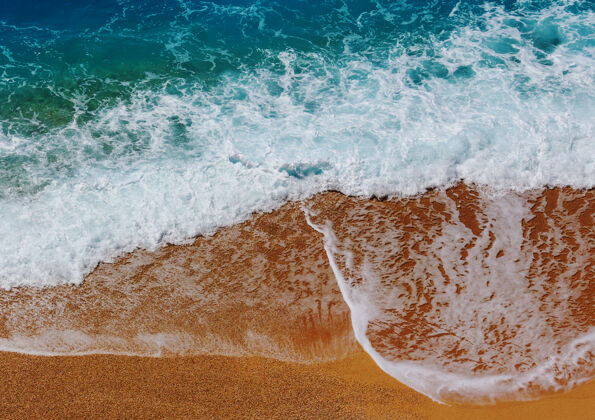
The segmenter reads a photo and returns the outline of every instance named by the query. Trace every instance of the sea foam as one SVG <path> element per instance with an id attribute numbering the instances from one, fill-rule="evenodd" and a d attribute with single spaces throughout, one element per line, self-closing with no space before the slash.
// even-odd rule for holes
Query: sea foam
<path id="1" fill-rule="evenodd" d="M 138 247 L 152 249 L 167 242 L 180 243 L 192 237 L 245 219 L 251 212 L 276 208 L 285 200 L 303 198 L 328 188 L 359 196 L 412 194 L 461 179 L 501 190 L 522 190 L 556 184 L 591 189 L 595 180 L 595 119 L 595 62 L 592 49 L 594 20 L 593 11 L 569 12 L 570 3 L 557 3 L 539 10 L 507 11 L 503 7 L 486 5 L 483 11 L 443 37 L 431 35 L 419 46 L 397 40 L 379 56 L 370 56 L 361 50 L 361 38 L 345 36 L 343 56 L 325 56 L 322 51 L 301 51 L 290 48 L 265 54 L 264 64 L 248 71 L 223 72 L 217 84 L 191 83 L 179 77 L 163 81 L 151 74 L 131 88 L 129 97 L 96 110 L 91 117 L 84 109 L 89 99 L 82 93 L 65 97 L 75 110 L 72 121 L 62 126 L 26 132 L 14 121 L 5 122 L 0 147 L 2 161 L 0 201 L 0 285 L 5 288 L 22 285 L 49 286 L 64 283 L 79 283 L 96 264 Z"/>
<path id="2" fill-rule="evenodd" d="M 355 336 L 380 367 L 397 379 L 438 401 L 492 402 L 496 400 L 533 398 L 547 392 L 570 388 L 591 378 L 595 339 L 592 321 L 592 257 L 595 244 L 592 231 L 593 195 L 566 191 L 510 193 L 494 198 L 484 193 L 470 192 L 460 186 L 454 189 L 430 192 L 416 199 L 375 202 L 334 197 L 329 200 L 317 199 L 303 207 L 310 225 L 324 235 L 325 249 L 342 293 L 350 309 Z"/>

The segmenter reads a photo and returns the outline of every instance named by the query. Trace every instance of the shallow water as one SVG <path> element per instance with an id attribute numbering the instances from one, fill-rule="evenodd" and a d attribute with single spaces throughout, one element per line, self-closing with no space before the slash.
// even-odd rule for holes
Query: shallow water
<path id="1" fill-rule="evenodd" d="M 434 191 L 416 197 L 379 201 L 326 193 L 301 203 L 288 203 L 272 213 L 254 215 L 249 221 L 219 230 L 214 236 L 196 238 L 190 245 L 170 245 L 153 252 L 138 250 L 110 264 L 101 264 L 78 286 L 67 285 L 43 289 L 23 287 L 0 292 L 0 350 L 49 355 L 104 353 L 150 356 L 195 355 L 261 356 L 304 363 L 337 360 L 358 352 L 357 340 L 382 368 L 400 381 L 437 400 L 482 403 L 498 400 L 536 398 L 550 392 L 566 390 L 593 377 L 594 334 L 593 269 L 595 250 L 593 190 L 551 189 L 491 196 L 487 192 L 461 184 L 454 188 Z"/>
<path id="2" fill-rule="evenodd" d="M 592 377 L 595 346 L 593 264 L 595 260 L 595 236 L 593 218 L 595 203 L 593 191 L 552 190 L 509 193 L 494 197 L 484 191 L 461 186 L 444 191 L 434 191 L 417 198 L 382 202 L 354 200 L 337 195 L 305 205 L 311 226 L 324 235 L 325 249 L 343 295 L 350 308 L 355 337 L 386 372 L 436 400 L 458 400 L 491 401 L 504 398 L 519 399 L 534 397 L 546 391 L 566 389 Z"/>

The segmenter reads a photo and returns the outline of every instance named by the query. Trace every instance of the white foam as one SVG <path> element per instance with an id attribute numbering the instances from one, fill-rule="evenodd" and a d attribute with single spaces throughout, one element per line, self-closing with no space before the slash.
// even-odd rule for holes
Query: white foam
<path id="1" fill-rule="evenodd" d="M 355 337 L 382 369 L 400 381 L 437 401 L 454 400 L 481 402 L 492 402 L 498 399 L 531 399 L 541 392 L 568 389 L 589 379 L 593 372 L 587 368 L 595 350 L 595 330 L 575 320 L 571 302 L 580 301 L 581 293 L 590 293 L 573 276 L 588 266 L 593 244 L 580 234 L 580 223 L 570 216 L 544 237 L 533 248 L 523 236 L 523 221 L 531 219 L 526 195 L 507 193 L 495 199 L 482 196 L 480 222 L 485 228 L 480 236 L 475 236 L 457 217 L 456 205 L 440 192 L 447 212 L 455 219 L 434 221 L 429 232 L 420 232 L 408 242 L 404 240 L 400 225 L 378 213 L 370 212 L 364 207 L 348 210 L 349 216 L 342 220 L 339 234 L 329 221 L 304 208 L 308 224 L 324 236 L 325 249 L 342 294 L 350 308 Z M 568 263 L 551 262 L 551 258 L 538 256 L 544 251 L 556 256 L 565 251 L 570 243 L 575 243 Z M 401 331 L 414 327 L 402 321 L 409 311 L 416 313 L 416 327 L 431 326 L 430 333 L 423 328 L 401 335 Z M 398 269 L 404 247 L 409 250 L 407 262 L 415 265 L 411 273 L 405 274 Z M 431 306 L 421 314 L 417 309 L 427 304 Z M 393 346 L 395 340 L 411 340 Z M 559 271 L 552 279 L 550 269 Z M 426 300 L 425 293 L 429 293 L 431 301 Z M 372 344 L 370 337 L 375 337 L 376 345 Z"/>
<path id="2" fill-rule="evenodd" d="M 414 194 L 432 186 L 446 185 L 460 179 L 504 190 L 522 190 L 549 185 L 568 185 L 582 189 L 595 185 L 595 82 L 595 61 L 584 31 L 593 31 L 594 17 L 589 11 L 574 16 L 556 4 L 534 16 L 513 16 L 500 7 L 487 7 L 479 25 L 468 24 L 443 40 L 431 39 L 433 53 L 407 54 L 407 46 L 396 44 L 384 62 L 370 60 L 358 53 L 348 53 L 340 59 L 288 50 L 270 58 L 270 62 L 280 62 L 285 70 L 280 74 L 266 67 L 252 73 L 223 75 L 221 83 L 208 89 L 178 80 L 169 81 L 182 95 L 146 90 L 141 83 L 131 99 L 98 111 L 94 119 L 81 125 L 78 121 L 37 138 L 26 139 L 6 134 L 0 138 L 0 156 L 32 156 L 37 163 L 28 162 L 19 167 L 18 186 L 8 186 L 0 198 L 0 286 L 6 288 L 22 285 L 48 286 L 64 283 L 78 283 L 97 263 L 138 247 L 152 249 L 168 241 L 176 243 L 247 218 L 252 211 L 273 209 L 288 198 L 301 198 L 329 188 L 355 195 Z M 543 64 L 531 37 L 541 23 L 555 24 L 565 40 L 547 56 L 551 63 Z M 492 46 L 504 38 L 518 53 L 498 53 Z M 451 77 L 462 66 L 468 66 L 476 75 L 466 79 Z M 418 70 L 425 74 L 416 86 L 410 72 Z M 511 24 L 511 20 L 526 25 L 524 33 Z M 440 65 L 449 71 L 448 79 L 439 75 Z M 345 38 L 346 52 L 353 40 Z M 46 164 L 50 155 L 58 161 Z"/>
<path id="3" fill-rule="evenodd" d="M 0 336 L 0 352 L 14 352 L 42 356 L 80 356 L 98 354 L 150 357 L 161 357 L 169 355 L 184 356 L 210 355 L 234 357 L 262 357 L 295 363 L 311 363 L 335 361 L 352 354 L 354 344 L 350 341 L 337 340 L 331 344 L 332 349 L 319 347 L 313 354 L 304 354 L 289 339 L 285 342 L 278 339 L 272 339 L 264 334 L 246 331 L 242 341 L 235 341 L 214 333 L 204 333 L 197 335 L 182 331 L 149 333 L 141 332 L 131 338 L 117 333 L 111 334 L 96 334 L 75 330 L 46 328 L 33 335 L 12 334 L 5 338 Z"/>

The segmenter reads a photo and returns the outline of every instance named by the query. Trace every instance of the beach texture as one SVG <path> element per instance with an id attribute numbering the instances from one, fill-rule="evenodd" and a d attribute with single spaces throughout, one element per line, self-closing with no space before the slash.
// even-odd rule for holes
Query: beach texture
<path id="1" fill-rule="evenodd" d="M 157 419 L 207 418 L 296 419 L 448 419 L 485 420 L 516 419 L 589 420 L 595 410 L 595 383 L 591 382 L 566 393 L 547 396 L 537 401 L 498 404 L 494 406 L 448 406 L 436 403 L 408 388 L 382 372 L 366 354 L 360 352 L 339 362 L 305 365 L 261 358 L 208 356 L 161 358 L 145 358 L 118 356 L 38 357 L 4 353 L 0 355 L 0 367 L 3 377 L 0 383 L 0 416 L 5 419 L 122 418 Z"/>
<path id="2" fill-rule="evenodd" d="M 460 184 L 447 190 L 434 190 L 418 197 L 365 200 L 328 192 L 301 203 L 288 203 L 274 212 L 254 215 L 250 220 L 180 246 L 170 245 L 153 252 L 139 250 L 96 268 L 80 286 L 62 286 L 44 289 L 18 288 L 0 291 L 2 348 L 41 356 L 2 353 L 2 416 L 12 418 L 82 416 L 128 417 L 423 418 L 587 418 L 595 403 L 593 382 L 577 385 L 592 377 L 593 355 L 586 351 L 577 359 L 560 359 L 552 372 L 546 369 L 527 383 L 524 374 L 542 363 L 540 350 L 563 353 L 567 342 L 589 330 L 593 321 L 593 191 L 549 189 L 491 199 L 475 187 Z M 455 407 L 439 404 L 385 374 L 355 340 L 351 312 L 342 294 L 351 292 L 340 282 L 352 275 L 349 287 L 369 281 L 366 272 L 357 269 L 365 259 L 385 281 L 374 288 L 382 317 L 369 319 L 364 337 L 380 364 L 401 359 L 423 363 L 435 373 L 426 382 L 456 373 L 480 380 L 496 373 L 509 375 L 509 380 L 485 394 L 463 394 L 456 381 L 444 379 L 441 397 L 455 403 Z M 490 300 L 507 303 L 507 288 L 514 286 L 514 299 L 524 305 L 519 313 L 510 302 L 503 313 L 493 306 L 497 322 L 457 319 L 471 334 L 483 334 L 482 344 L 467 347 L 462 333 L 442 334 L 452 317 L 465 312 L 457 302 L 489 316 Z M 522 245 L 508 262 L 505 255 L 514 249 L 493 210 L 494 203 L 504 203 L 506 211 L 518 211 L 514 199 L 528 209 L 520 223 Z M 323 220 L 334 227 L 333 236 L 350 245 L 352 261 L 348 267 L 341 255 L 335 259 L 325 235 L 315 229 Z M 502 319 L 508 316 L 550 333 L 532 337 L 536 346 L 518 350 L 524 327 Z M 525 281 L 527 290 L 509 283 L 498 283 L 478 300 L 464 291 L 478 281 L 508 281 Z M 497 271 L 502 263 L 509 270 L 525 253 L 531 257 L 525 279 Z M 458 247 L 439 259 L 434 253 L 448 248 L 440 235 L 453 226 L 457 229 Z M 419 379 L 390 372 L 415 389 Z M 428 327 L 442 321 L 441 331 Z M 497 400 L 497 405 L 476 406 Z M 434 272 L 430 264 L 441 262 Z"/>

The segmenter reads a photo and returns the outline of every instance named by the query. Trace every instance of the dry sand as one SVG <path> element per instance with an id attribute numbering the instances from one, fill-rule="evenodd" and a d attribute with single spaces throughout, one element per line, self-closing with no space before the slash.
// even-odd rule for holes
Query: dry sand
<path id="1" fill-rule="evenodd" d="M 564 394 L 555 394 L 537 401 L 510 403 L 481 407 L 448 406 L 435 403 L 384 374 L 365 353 L 361 352 L 339 362 L 316 364 L 299 364 L 260 358 L 243 358 L 211 356 L 159 358 L 147 358 L 116 356 L 38 357 L 7 353 L 0 354 L 0 417 L 5 419 L 122 418 L 226 418 L 365 419 L 569 419 L 592 419 L 595 411 L 595 382 L 590 382 Z"/>

